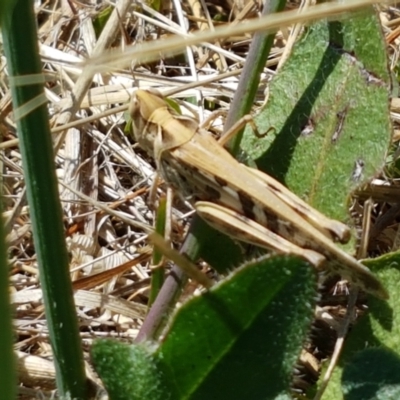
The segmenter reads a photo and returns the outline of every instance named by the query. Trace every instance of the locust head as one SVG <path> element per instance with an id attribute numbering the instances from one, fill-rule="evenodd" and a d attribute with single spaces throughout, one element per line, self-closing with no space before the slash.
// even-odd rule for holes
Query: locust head
<path id="1" fill-rule="evenodd" d="M 132 129 L 134 137 L 137 142 L 149 155 L 154 156 L 154 146 L 159 130 L 159 125 L 154 121 L 153 115 L 161 109 L 165 109 L 167 106 L 160 93 L 155 91 L 142 90 L 138 90 L 133 93 L 128 110 L 132 120 Z"/>
<path id="2" fill-rule="evenodd" d="M 134 137 L 138 144 L 150 155 L 154 157 L 156 161 L 160 160 L 162 154 L 168 150 L 172 150 L 181 146 L 190 141 L 197 131 L 199 125 L 194 119 L 179 115 L 166 101 L 158 91 L 138 90 L 132 96 L 129 111 L 132 121 L 132 128 Z"/>

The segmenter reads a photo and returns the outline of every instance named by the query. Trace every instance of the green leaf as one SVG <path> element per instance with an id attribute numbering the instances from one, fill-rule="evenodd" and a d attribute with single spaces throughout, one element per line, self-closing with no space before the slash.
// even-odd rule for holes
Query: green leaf
<path id="1" fill-rule="evenodd" d="M 141 400 L 145 399 L 158 400 L 169 400 L 168 392 L 163 383 L 161 374 L 154 361 L 149 348 L 144 345 L 136 345 L 132 346 L 111 340 L 101 340 L 94 343 L 91 350 L 91 356 L 97 372 L 101 378 L 107 390 L 111 400 Z"/>
<path id="2" fill-rule="evenodd" d="M 214 268 L 219 274 L 226 274 L 236 266 L 244 261 L 244 250 L 238 242 L 233 240 L 229 237 L 211 227 L 203 220 L 199 216 L 191 223 L 196 225 L 194 230 L 192 228 L 193 240 L 197 240 L 198 249 L 197 254 Z"/>
<path id="3" fill-rule="evenodd" d="M 341 399 L 341 393 L 342 367 L 350 362 L 356 362 L 361 355 L 359 353 L 367 348 L 383 348 L 391 351 L 393 356 L 400 357 L 400 296 L 398 283 L 400 282 L 400 252 L 396 252 L 371 260 L 366 260 L 362 262 L 374 272 L 387 289 L 390 297 L 388 301 L 384 301 L 373 297 L 369 297 L 368 302 L 368 314 L 365 316 L 355 325 L 346 341 L 341 358 L 340 363 L 336 370 L 324 396 L 324 400 L 334 400 Z M 368 374 L 367 369 L 363 373 Z M 379 383 L 383 385 L 384 381 Z M 384 368 L 381 363 L 380 367 Z M 374 385 L 377 385 L 376 380 Z"/>
<path id="4" fill-rule="evenodd" d="M 278 179 L 316 208 L 333 218 L 344 221 L 348 220 L 348 197 L 352 190 L 369 179 L 383 167 L 386 151 L 390 143 L 391 131 L 388 102 L 390 85 L 385 46 L 377 16 L 370 10 L 362 13 L 352 14 L 351 18 L 340 21 L 322 22 L 311 26 L 294 49 L 293 54 L 272 82 L 268 102 L 256 119 L 259 132 L 276 131 L 260 141 L 248 128 L 241 146 L 256 162 L 259 168 Z"/>
<path id="5" fill-rule="evenodd" d="M 315 272 L 307 263 L 294 257 L 283 256 L 268 258 L 264 258 L 246 265 L 206 293 L 194 298 L 179 309 L 162 344 L 155 354 L 164 372 L 165 379 L 173 386 L 172 398 L 181 400 L 186 399 L 252 399 L 273 398 L 288 391 L 293 367 L 299 355 L 312 319 L 316 293 L 316 285 Z"/>
<path id="6" fill-rule="evenodd" d="M 93 27 L 95 31 L 96 37 L 97 39 L 100 36 L 108 20 L 112 13 L 114 7 L 108 6 L 97 14 L 95 18 L 93 20 Z"/>
<path id="7" fill-rule="evenodd" d="M 124 134 L 129 137 L 132 135 L 132 121 L 130 117 L 128 112 L 125 112 L 124 115 L 126 121 L 127 121 L 124 127 Z"/>
<path id="8" fill-rule="evenodd" d="M 151 306 L 156 298 L 164 282 L 165 276 L 165 270 L 163 266 L 159 266 L 159 267 L 153 270 L 151 276 L 151 280 L 149 297 L 148 306 Z M 167 204 L 166 197 L 160 197 L 158 205 L 156 215 L 155 230 L 161 237 L 165 237 L 165 231 L 167 215 Z M 155 247 L 153 250 L 152 261 L 152 265 L 155 266 L 159 265 L 162 261 L 163 256 L 161 252 Z"/>
<path id="9" fill-rule="evenodd" d="M 400 359 L 399 355 L 385 348 L 375 348 L 362 351 L 354 357 L 353 361 L 346 366 L 343 372 L 342 385 L 343 383 L 344 397 L 347 400 L 396 400 L 400 398 Z"/>
<path id="10" fill-rule="evenodd" d="M 170 98 L 164 98 L 165 101 L 178 115 L 182 115 L 182 112 L 179 103 L 177 103 L 174 99 Z"/>
<path id="11" fill-rule="evenodd" d="M 149 4 L 152 9 L 154 9 L 154 10 L 159 12 L 161 9 L 161 0 L 150 0 Z"/>

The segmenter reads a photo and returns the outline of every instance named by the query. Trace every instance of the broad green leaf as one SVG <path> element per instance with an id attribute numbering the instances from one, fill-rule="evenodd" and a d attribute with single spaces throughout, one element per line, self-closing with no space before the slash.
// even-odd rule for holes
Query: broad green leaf
<path id="1" fill-rule="evenodd" d="M 383 348 L 391 351 L 393 356 L 400 357 L 400 294 L 399 290 L 400 274 L 400 252 L 396 252 L 374 259 L 364 261 L 365 265 L 369 267 L 378 277 L 387 289 L 390 297 L 388 301 L 380 300 L 369 296 L 368 303 L 368 314 L 361 319 L 352 330 L 347 339 L 340 362 L 323 398 L 325 400 L 339 400 L 343 398 L 341 393 L 342 367 L 351 362 L 359 362 L 360 352 L 368 348 Z M 374 385 L 379 385 L 375 380 Z M 364 371 L 366 375 L 369 371 Z M 383 381 L 379 383 L 383 386 Z"/>
<path id="2" fill-rule="evenodd" d="M 97 341 L 93 344 L 91 351 L 91 356 L 96 370 L 103 382 L 111 400 L 166 400 L 170 399 L 168 393 L 168 389 L 164 386 L 161 374 L 155 363 L 149 346 L 143 345 L 136 345 L 132 346 L 108 339 Z"/>
<path id="3" fill-rule="evenodd" d="M 377 15 L 371 9 L 362 13 L 352 14 L 350 18 L 339 21 L 320 22 L 308 28 L 300 42 L 296 45 L 290 58 L 271 83 L 268 101 L 256 120 L 260 132 L 269 132 L 265 139 L 256 138 L 250 129 L 246 130 L 242 147 L 257 164 L 259 168 L 278 179 L 316 208 L 333 218 L 344 221 L 348 219 L 348 197 L 352 190 L 376 174 L 384 165 L 385 154 L 390 142 L 391 128 L 389 116 L 388 99 L 390 85 L 385 46 Z"/>
<path id="4" fill-rule="evenodd" d="M 400 399 L 400 359 L 399 355 L 385 348 L 372 348 L 363 351 L 356 355 L 352 361 L 344 369 L 342 381 L 344 394 L 346 400 L 396 400 Z"/>
<path id="5" fill-rule="evenodd" d="M 219 274 L 226 274 L 235 266 L 239 265 L 244 259 L 244 248 L 236 241 L 211 227 L 203 220 L 198 216 L 195 221 L 193 220 L 192 224 L 196 224 L 195 229 L 192 229 L 194 238 L 198 239 L 197 242 L 199 247 L 198 252 L 202 259 L 209 263 Z"/>
<path id="6" fill-rule="evenodd" d="M 283 395 L 288 391 L 294 365 L 299 355 L 312 319 L 316 295 L 316 282 L 314 270 L 305 262 L 297 258 L 285 256 L 264 258 L 248 264 L 236 271 L 229 277 L 206 293 L 194 298 L 179 309 L 160 347 L 155 354 L 164 373 L 164 377 L 172 387 L 172 398 L 181 400 L 186 399 L 231 399 L 273 399 L 279 395 Z"/>

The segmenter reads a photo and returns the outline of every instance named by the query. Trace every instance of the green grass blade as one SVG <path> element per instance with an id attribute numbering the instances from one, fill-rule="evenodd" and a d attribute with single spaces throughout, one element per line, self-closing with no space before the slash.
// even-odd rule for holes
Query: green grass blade
<path id="1" fill-rule="evenodd" d="M 42 105 L 25 115 L 17 119 L 17 127 L 23 164 L 35 246 L 43 292 L 43 296 L 56 369 L 59 394 L 63 399 L 86 399 L 86 384 L 80 338 L 78 334 L 78 326 L 69 273 L 69 263 L 65 242 L 54 161 L 54 157 L 46 105 Z M 36 21 L 32 1 L 18 0 L 13 12 L 2 20 L 2 29 L 5 54 L 7 59 L 9 75 L 14 76 L 37 74 L 42 73 L 37 43 Z M 17 115 L 20 107 L 44 95 L 42 83 L 22 86 L 11 85 L 14 111 Z"/>
<path id="2" fill-rule="evenodd" d="M 16 365 L 13 350 L 12 310 L 10 300 L 9 280 L 8 277 L 9 269 L 6 254 L 4 227 L 2 218 L 0 224 L 0 327 L 1 325 L 0 334 L 0 390 L 1 396 L 6 399 L 12 400 L 16 398 L 16 389 L 17 385 L 16 372 Z M 0 206 L 0 215 L 2 215 L 2 211 Z"/>
<path id="3" fill-rule="evenodd" d="M 161 288 L 165 278 L 165 272 L 164 267 L 160 267 L 152 270 L 150 290 L 148 305 L 151 306 L 155 300 Z M 166 220 L 166 197 L 159 198 L 159 204 L 157 210 L 156 220 L 155 225 L 155 230 L 160 236 L 164 237 L 165 232 Z M 162 260 L 163 254 L 155 247 L 153 251 L 152 261 L 152 265 L 157 266 Z"/>

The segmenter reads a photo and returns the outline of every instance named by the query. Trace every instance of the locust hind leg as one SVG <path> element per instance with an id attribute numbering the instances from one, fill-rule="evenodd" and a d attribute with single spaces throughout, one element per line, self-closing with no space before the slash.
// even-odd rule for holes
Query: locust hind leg
<path id="1" fill-rule="evenodd" d="M 209 225 L 235 239 L 241 241 L 283 254 L 294 254 L 305 259 L 319 269 L 325 261 L 325 257 L 315 251 L 299 247 L 269 230 L 256 222 L 232 210 L 216 204 L 204 201 L 199 201 L 195 203 L 195 208 L 198 213 Z"/>
<path id="2" fill-rule="evenodd" d="M 241 164 L 246 170 L 256 177 L 273 192 L 277 196 L 323 234 L 330 239 L 339 241 L 341 243 L 347 243 L 350 238 L 350 231 L 349 227 L 341 222 L 329 218 L 312 207 L 293 193 L 282 184 L 263 172 L 246 166 Z"/>
<path id="3" fill-rule="evenodd" d="M 327 268 L 329 271 L 338 273 L 349 278 L 351 282 L 367 292 L 383 299 L 388 298 L 388 294 L 382 284 L 372 273 L 368 268 L 340 249 L 336 247 L 334 243 L 330 242 L 330 251 L 325 256 L 313 250 L 302 248 L 275 234 L 263 226 L 248 218 L 232 210 L 216 204 L 199 200 L 195 205 L 196 210 L 203 219 L 209 224 L 218 230 L 238 240 L 268 249 L 278 253 L 298 255 L 312 264 L 319 270 Z"/>

